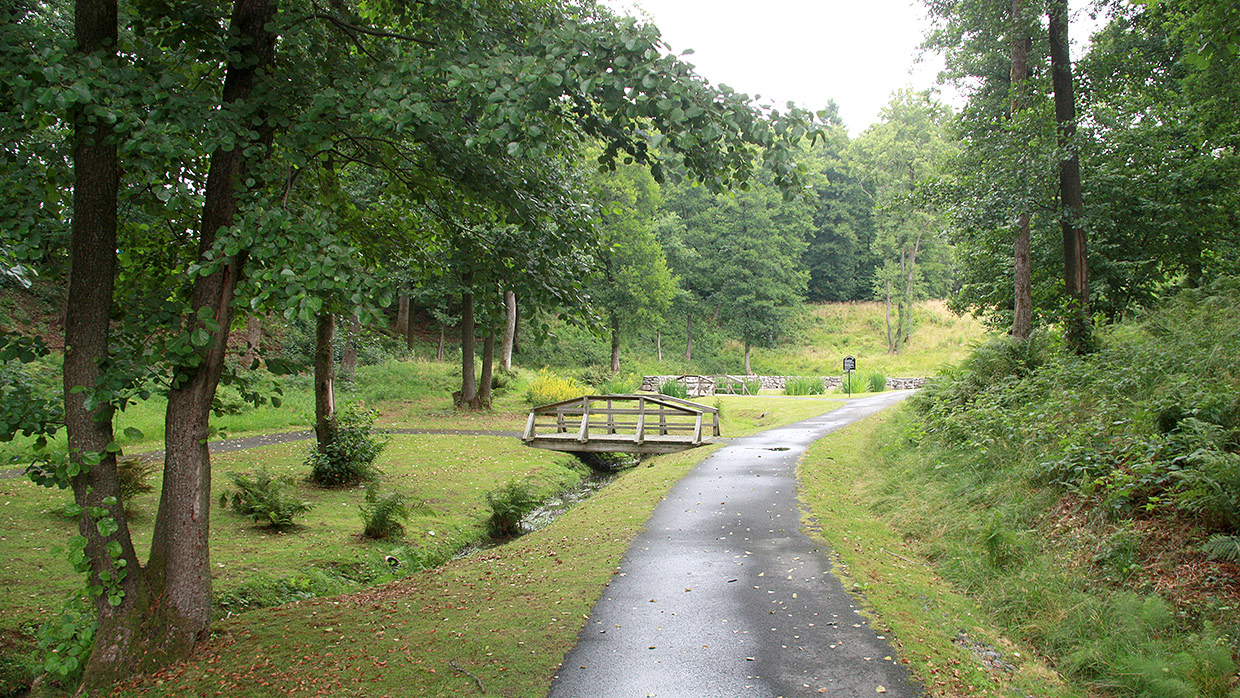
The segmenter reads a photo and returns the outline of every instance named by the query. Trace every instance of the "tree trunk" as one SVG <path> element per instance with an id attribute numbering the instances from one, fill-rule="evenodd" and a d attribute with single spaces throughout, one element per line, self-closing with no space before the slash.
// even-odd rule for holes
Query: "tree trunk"
<path id="1" fill-rule="evenodd" d="M 88 690 L 106 686 L 132 673 L 154 669 L 164 662 L 159 646 L 149 648 L 150 656 L 140 649 L 152 624 L 140 628 L 151 616 L 151 593 L 131 540 L 120 499 L 115 454 L 108 449 L 113 440 L 113 405 L 107 398 L 96 402 L 92 399 L 109 359 L 110 322 L 116 273 L 117 210 L 120 170 L 112 126 L 89 115 L 88 104 L 73 108 L 73 215 L 70 245 L 70 271 L 65 322 L 65 349 L 63 375 L 65 420 L 70 460 L 81 472 L 69 480 L 77 506 L 100 507 L 117 527 L 106 537 L 86 511 L 79 515 L 79 531 L 86 540 L 85 554 L 90 566 L 91 584 L 101 584 L 120 600 L 114 607 L 105 594 L 91 598 L 98 618 L 94 649 L 87 664 L 83 685 Z M 116 0 L 78 0 L 75 10 L 75 35 L 78 53 L 100 57 L 106 67 L 116 58 L 118 13 Z M 100 574 L 124 574 L 116 583 L 104 583 Z M 116 560 L 106 547 L 119 545 Z"/>
<path id="2" fill-rule="evenodd" d="M 398 296 L 398 307 L 396 319 L 395 332 L 400 336 L 407 337 L 409 331 L 410 299 L 407 293 L 400 293 Z"/>
<path id="3" fill-rule="evenodd" d="M 915 283 L 916 259 L 919 251 L 922 235 L 919 233 L 907 258 L 907 267 L 905 277 L 904 310 L 901 314 L 901 322 L 900 341 L 897 347 L 897 351 L 910 340 L 913 327 L 913 320 L 915 293 Z"/>
<path id="4" fill-rule="evenodd" d="M 413 321 L 412 317 L 408 317 L 406 324 L 405 339 L 407 348 L 411 351 L 415 348 L 417 337 L 417 324 Z"/>
<path id="5" fill-rule="evenodd" d="M 620 370 L 620 335 L 619 318 L 614 313 L 611 317 L 611 370 L 614 374 Z"/>
<path id="6" fill-rule="evenodd" d="M 747 339 L 744 343 L 744 370 L 746 375 L 753 375 L 753 372 L 751 368 L 751 347 L 750 343 Z"/>
<path id="7" fill-rule="evenodd" d="M 358 357 L 361 328 L 360 317 L 354 313 L 351 319 L 347 335 L 347 340 L 342 353 L 340 371 L 343 379 L 351 381 L 354 377 L 358 361 Z"/>
<path id="8" fill-rule="evenodd" d="M 501 368 L 505 371 L 510 371 L 512 367 L 512 359 L 518 314 L 517 299 L 513 291 L 505 291 L 506 319 L 505 330 L 502 338 L 501 355 Z"/>
<path id="9" fill-rule="evenodd" d="M 1088 268 L 1086 254 L 1086 235 L 1083 225 L 1083 199 L 1075 135 L 1076 131 L 1074 94 L 1069 49 L 1067 0 L 1051 0 L 1048 9 L 1052 81 L 1061 160 L 1059 169 L 1061 210 L 1060 214 L 1064 253 L 1064 270 L 1069 314 L 1065 321 L 1069 346 L 1078 353 L 1087 352 L 1089 340 Z"/>
<path id="10" fill-rule="evenodd" d="M 481 371 L 481 375 L 479 380 L 478 395 L 475 403 L 471 405 L 472 409 L 490 410 L 492 402 L 492 383 L 494 359 L 495 335 L 492 330 L 485 337 L 483 343 L 483 351 Z"/>
<path id="11" fill-rule="evenodd" d="M 462 355 L 462 385 L 461 390 L 455 401 L 458 407 L 469 407 L 476 403 L 478 390 L 475 374 L 475 330 L 473 300 L 472 292 L 466 291 L 462 293 L 462 312 L 461 333 Z M 465 284 L 468 286 L 469 278 Z"/>
<path id="12" fill-rule="evenodd" d="M 242 365 L 247 368 L 253 369 L 258 367 L 258 354 L 260 347 L 262 322 L 260 317 L 256 315 L 249 315 L 246 321 L 246 339 L 247 347 L 245 353 L 242 358 Z"/>
<path id="13" fill-rule="evenodd" d="M 196 361 L 174 368 L 165 421 L 165 461 L 163 485 L 148 564 L 150 585 L 164 615 L 159 634 L 171 656 L 184 655 L 209 634 L 211 591 L 208 539 L 208 521 L 210 502 L 210 462 L 206 444 L 211 404 L 222 372 L 236 286 L 242 275 L 247 255 L 244 251 L 222 261 L 216 272 L 195 279 L 186 329 L 188 336 L 206 338 Z M 252 142 L 241 136 L 240 142 L 216 149 L 211 155 L 205 191 L 199 243 L 199 259 L 210 257 L 219 231 L 233 225 L 237 209 L 236 195 L 256 164 L 245 157 L 265 158 L 272 139 L 271 126 L 260 110 L 252 120 L 261 125 Z M 268 29 L 275 17 L 273 0 L 236 0 L 229 23 L 234 53 L 226 73 L 222 98 L 225 105 L 249 99 L 261 73 L 273 65 L 275 36 Z"/>
<path id="14" fill-rule="evenodd" d="M 685 356 L 686 361 L 691 361 L 692 359 L 693 340 L 692 331 L 692 314 L 690 313 L 686 315 L 687 338 Z"/>
<path id="15" fill-rule="evenodd" d="M 661 344 L 661 330 L 656 330 L 656 353 L 658 363 L 663 363 L 663 356 Z"/>
<path id="16" fill-rule="evenodd" d="M 1030 214 L 1023 210 L 1017 216 L 1016 233 L 1013 248 L 1014 270 L 1014 291 L 1012 337 L 1023 340 L 1029 339 L 1032 329 L 1032 288 Z M 1024 109 L 1027 102 L 1028 82 L 1031 76 L 1028 61 L 1032 46 L 1032 40 L 1024 30 L 1023 7 L 1024 0 L 1012 0 L 1010 12 L 1011 40 L 1010 52 L 1011 60 L 1010 78 L 1011 86 L 1011 114 L 1014 118 Z M 1017 148 L 1026 147 L 1018 142 Z"/>
<path id="17" fill-rule="evenodd" d="M 887 335 L 888 353 L 895 353 L 895 346 L 893 336 L 891 318 L 891 287 L 890 270 L 887 270 L 885 281 L 885 312 Z"/>
<path id="18" fill-rule="evenodd" d="M 322 312 L 317 316 L 314 376 L 315 398 L 315 432 L 317 445 L 321 453 L 334 442 L 336 433 L 336 408 L 334 398 L 334 367 L 333 346 L 335 330 L 335 317 L 333 313 Z"/>
<path id="19" fill-rule="evenodd" d="M 446 324 L 441 322 L 440 325 L 440 333 L 437 348 L 436 361 L 441 362 L 445 361 L 446 326 Z"/>

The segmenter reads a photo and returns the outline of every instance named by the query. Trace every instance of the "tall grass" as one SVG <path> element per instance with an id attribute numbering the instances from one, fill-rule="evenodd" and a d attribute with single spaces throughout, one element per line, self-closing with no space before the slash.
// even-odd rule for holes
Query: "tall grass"
<path id="1" fill-rule="evenodd" d="M 785 394 L 790 395 L 817 395 L 824 394 L 826 389 L 823 379 L 819 377 L 789 377 L 786 382 L 785 387 Z"/>

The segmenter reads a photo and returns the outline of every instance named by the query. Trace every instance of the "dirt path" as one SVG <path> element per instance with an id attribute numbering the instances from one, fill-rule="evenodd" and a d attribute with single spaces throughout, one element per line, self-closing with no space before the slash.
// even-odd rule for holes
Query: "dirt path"
<path id="1" fill-rule="evenodd" d="M 797 498 L 796 463 L 813 441 L 847 424 L 891 406 L 912 392 L 904 391 L 855 400 L 844 407 L 805 421 L 736 440 L 700 463 L 674 487 L 635 540 L 553 682 L 549 698 L 621 698 L 669 696 L 769 698 L 813 695 L 910 697 L 921 695 L 884 637 L 871 628 L 833 572 L 827 551 L 801 533 L 802 508 Z"/>

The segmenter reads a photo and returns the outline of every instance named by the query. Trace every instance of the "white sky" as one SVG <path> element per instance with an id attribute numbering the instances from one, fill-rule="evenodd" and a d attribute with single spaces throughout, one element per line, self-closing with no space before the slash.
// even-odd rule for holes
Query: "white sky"
<path id="1" fill-rule="evenodd" d="M 676 54 L 692 47 L 694 54 L 686 57 L 702 76 L 781 107 L 790 100 L 817 112 L 833 98 L 849 131 L 855 135 L 874 122 L 893 91 L 909 85 L 921 90 L 934 85 L 943 60 L 933 53 L 919 57 L 918 46 L 930 25 L 920 2 L 912 0 L 608 0 L 614 9 L 639 16 L 648 14 Z M 1081 42 L 1095 26 L 1086 12 L 1075 12 L 1071 29 L 1074 45 Z M 944 92 L 943 99 L 958 106 L 962 102 L 956 94 Z M 1073 7 L 1084 6 L 1084 0 L 1072 2 Z"/>

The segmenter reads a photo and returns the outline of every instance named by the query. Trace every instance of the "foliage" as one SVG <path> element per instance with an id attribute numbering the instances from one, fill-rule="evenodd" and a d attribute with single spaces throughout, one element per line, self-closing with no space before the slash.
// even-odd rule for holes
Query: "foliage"
<path id="1" fill-rule="evenodd" d="M 535 484 L 527 479 L 518 479 L 507 483 L 497 490 L 488 491 L 484 497 L 491 513 L 488 524 L 491 535 L 497 538 L 513 537 L 521 533 L 520 523 L 522 519 L 540 505 L 543 499 Z"/>
<path id="2" fill-rule="evenodd" d="M 642 377 L 634 374 L 617 374 L 596 385 L 596 389 L 599 394 L 626 394 L 635 393 L 641 387 Z"/>
<path id="3" fill-rule="evenodd" d="M 659 386 L 658 389 L 659 394 L 682 399 L 688 399 L 688 387 L 683 383 L 674 379 L 664 380 Z"/>
<path id="4" fill-rule="evenodd" d="M 316 444 L 306 458 L 306 463 L 310 468 L 309 481 L 323 487 L 343 487 L 376 480 L 381 475 L 374 463 L 388 443 L 388 437 L 373 428 L 378 411 L 366 408 L 361 404 L 355 403 L 346 406 L 338 415 L 333 440 L 323 449 Z"/>
<path id="5" fill-rule="evenodd" d="M 817 395 L 825 393 L 825 384 L 822 378 L 816 377 L 789 377 L 786 382 L 785 389 L 785 394 L 790 395 Z"/>
<path id="6" fill-rule="evenodd" d="M 360 513 L 363 524 L 363 537 L 375 539 L 394 539 L 400 537 L 404 531 L 403 525 L 416 510 L 426 511 L 425 505 L 415 504 L 408 494 L 396 491 L 381 494 L 377 483 L 372 483 L 367 487 L 364 501 L 360 508 Z"/>
<path id="7" fill-rule="evenodd" d="M 560 376 L 545 368 L 540 370 L 536 378 L 530 382 L 526 392 L 526 401 L 532 405 L 550 404 L 581 397 L 586 394 L 587 388 L 571 378 Z"/>
<path id="8" fill-rule="evenodd" d="M 128 511 L 134 497 L 138 495 L 153 492 L 153 487 L 150 483 L 150 479 L 161 466 L 156 460 L 139 456 L 130 456 L 118 459 L 117 464 L 118 487 L 121 501 Z"/>
<path id="9" fill-rule="evenodd" d="M 40 627 L 38 633 L 38 647 L 43 660 L 42 670 L 69 686 L 81 676 L 92 649 L 98 624 L 94 610 L 89 602 L 80 594 L 74 594 L 67 599 L 59 613 L 45 621 Z"/>
<path id="10" fill-rule="evenodd" d="M 295 526 L 294 519 L 306 513 L 312 508 L 310 503 L 298 499 L 284 489 L 292 484 L 291 478 L 275 478 L 265 468 L 258 468 L 250 473 L 233 473 L 229 476 L 235 488 L 231 491 L 222 491 L 219 497 L 220 507 L 231 507 L 235 513 L 252 517 L 254 521 L 274 529 L 287 529 Z"/>
<path id="11" fill-rule="evenodd" d="M 865 382 L 867 391 L 872 393 L 883 392 L 886 388 L 886 376 L 880 371 L 871 369 L 862 373 L 862 377 Z"/>

